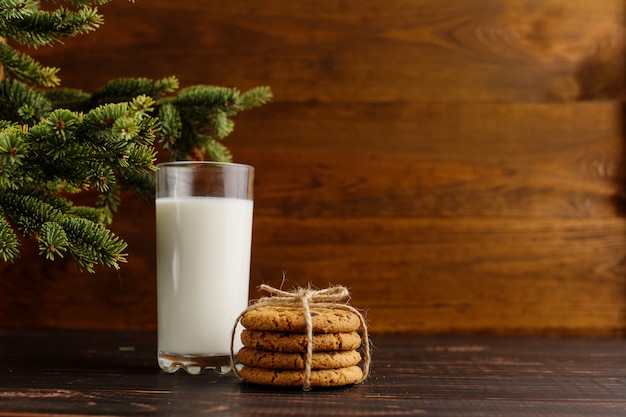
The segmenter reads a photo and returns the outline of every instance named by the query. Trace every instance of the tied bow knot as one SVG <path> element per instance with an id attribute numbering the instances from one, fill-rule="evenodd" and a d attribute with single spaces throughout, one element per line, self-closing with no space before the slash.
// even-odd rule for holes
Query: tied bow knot
<path id="1" fill-rule="evenodd" d="M 272 287 L 263 283 L 258 289 L 271 294 L 271 297 L 263 297 L 256 303 L 262 305 L 269 301 L 274 305 L 307 305 L 312 306 L 335 305 L 345 300 L 349 299 L 349 292 L 344 286 L 337 286 L 319 290 L 315 290 L 311 288 L 298 288 L 293 291 L 286 291 Z"/>

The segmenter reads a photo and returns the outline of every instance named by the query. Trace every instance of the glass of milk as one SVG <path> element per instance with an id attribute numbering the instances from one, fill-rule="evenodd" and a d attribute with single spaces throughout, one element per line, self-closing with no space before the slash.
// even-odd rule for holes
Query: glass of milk
<path id="1" fill-rule="evenodd" d="M 188 374 L 198 374 L 208 368 L 221 373 L 230 371 L 229 357 L 232 329 L 237 317 L 248 306 L 253 209 L 253 190 L 254 168 L 247 165 L 227 163 L 182 161 L 158 164 L 156 187 L 157 263 L 158 331 L 158 362 L 161 369 L 171 373 L 183 368 Z"/>

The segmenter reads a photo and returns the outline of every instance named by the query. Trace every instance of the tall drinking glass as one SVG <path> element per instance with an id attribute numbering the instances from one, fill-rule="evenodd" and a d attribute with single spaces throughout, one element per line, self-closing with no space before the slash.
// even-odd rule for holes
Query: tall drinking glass
<path id="1" fill-rule="evenodd" d="M 227 163 L 185 161 L 158 164 L 156 187 L 157 260 L 158 332 L 158 361 L 160 368 L 172 373 L 182 368 L 189 374 L 198 374 L 207 368 L 226 373 L 229 369 L 230 340 L 232 329 L 238 315 L 247 307 L 248 301 L 253 209 L 253 188 L 254 168 L 246 165 Z"/>

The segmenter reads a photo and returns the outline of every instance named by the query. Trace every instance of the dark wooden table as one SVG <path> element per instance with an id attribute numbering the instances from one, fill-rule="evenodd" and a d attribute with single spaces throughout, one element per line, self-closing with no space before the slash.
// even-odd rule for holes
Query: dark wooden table
<path id="1" fill-rule="evenodd" d="M 337 389 L 315 390 L 308 392 L 276 390 L 240 383 L 233 375 L 219 376 L 210 372 L 197 376 L 164 373 L 158 370 L 155 359 L 156 337 L 155 332 L 51 331 L 0 330 L 0 416 L 189 416 L 334 416 L 403 416 L 407 415 L 440 416 L 626 416 L 626 340 L 596 340 L 471 337 L 425 337 L 405 335 L 376 335 L 371 338 L 375 346 L 371 378 L 364 384 Z"/>

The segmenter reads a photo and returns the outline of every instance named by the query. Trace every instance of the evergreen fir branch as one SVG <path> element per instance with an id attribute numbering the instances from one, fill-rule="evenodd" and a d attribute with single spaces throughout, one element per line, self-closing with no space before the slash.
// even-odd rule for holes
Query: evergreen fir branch
<path id="1" fill-rule="evenodd" d="M 45 121 L 30 129 L 30 136 L 34 143 L 33 147 L 42 155 L 38 160 L 38 165 L 44 167 L 44 171 L 54 172 L 63 178 L 64 184 L 79 189 L 95 188 L 100 194 L 98 206 L 115 212 L 119 205 L 119 194 L 117 182 L 126 177 L 134 176 L 141 172 L 152 172 L 155 168 L 153 164 L 156 158 L 156 151 L 152 145 L 158 120 L 148 115 L 153 102 L 150 98 L 139 97 L 131 103 L 116 103 L 100 106 L 84 115 L 62 109 L 54 110 Z M 55 178 L 47 178 L 49 182 Z M 46 125 L 44 130 L 40 125 Z"/>
<path id="2" fill-rule="evenodd" d="M 234 129 L 234 121 L 230 118 L 240 111 L 263 104 L 271 99 L 271 91 L 266 87 L 261 87 L 250 90 L 242 95 L 236 89 L 221 87 L 200 85 L 188 87 L 182 90 L 172 99 L 164 100 L 158 114 L 161 125 L 161 130 L 158 136 L 159 141 L 169 153 L 170 160 L 187 159 L 203 159 L 223 161 L 232 161 L 232 156 L 226 147 L 219 142 L 231 134 Z"/>
<path id="3" fill-rule="evenodd" d="M 123 169 L 129 173 L 138 170 L 154 170 L 155 151 L 151 146 L 137 144 L 126 138 L 120 141 L 126 144 L 119 149 L 107 149 L 106 143 L 95 145 L 85 140 L 79 130 L 82 115 L 64 110 L 54 110 L 48 118 L 24 133 L 22 128 L 10 127 L 0 133 L 0 184 L 17 188 L 23 186 L 26 180 L 36 183 L 51 192 L 75 192 L 93 187 L 100 192 L 106 192 L 117 179 L 113 169 Z M 25 160 L 26 169 L 21 169 L 20 158 Z M 140 137 L 138 141 L 144 143 L 146 137 Z M 27 140 L 22 140 L 25 135 Z"/>
<path id="4" fill-rule="evenodd" d="M 24 134 L 18 127 L 10 127 L 0 132 L 0 187 L 16 189 L 23 185 L 26 179 L 22 172 L 22 165 L 26 152 L 27 146 L 24 140 Z"/>
<path id="5" fill-rule="evenodd" d="M 137 137 L 140 131 L 140 127 L 137 119 L 136 119 L 130 115 L 124 115 L 117 118 L 113 124 L 111 128 L 111 132 L 113 136 L 117 138 L 120 144 L 125 145 L 130 142 Z M 127 161 L 122 161 L 125 166 Z"/>
<path id="6" fill-rule="evenodd" d="M 220 139 L 224 138 L 231 134 L 234 130 L 234 121 L 230 119 L 226 113 L 222 112 L 217 112 L 219 113 L 215 113 L 208 124 L 214 131 L 216 136 Z"/>
<path id="7" fill-rule="evenodd" d="M 153 133 L 147 133 L 143 129 L 154 129 L 154 119 L 142 111 L 126 103 L 103 105 L 85 115 L 63 109 L 54 110 L 46 120 L 30 129 L 29 138 L 32 144 L 31 161 L 35 161 L 42 168 L 44 181 L 63 180 L 65 184 L 77 190 L 94 187 L 99 193 L 106 193 L 118 180 L 119 176 L 133 175 L 138 171 L 152 172 L 155 168 L 153 164 L 156 158 L 156 150 L 152 147 Z"/>
<path id="8" fill-rule="evenodd" d="M 42 86 L 43 87 L 55 87 L 59 85 L 61 81 L 58 76 L 59 69 L 54 67 L 45 67 L 33 59 L 29 56 L 17 51 L 4 43 L 0 43 L 0 61 L 7 77 L 16 79 L 23 82 Z"/>
<path id="9" fill-rule="evenodd" d="M 130 190 L 138 197 L 146 203 L 154 203 L 155 193 L 155 181 L 154 174 L 143 171 L 123 176 L 119 180 L 120 185 Z"/>
<path id="10" fill-rule="evenodd" d="M 119 134 L 122 122 L 118 122 L 119 119 L 127 116 L 128 110 L 128 103 L 111 103 L 104 105 L 98 106 L 87 113 L 84 117 L 83 123 L 81 127 L 82 135 L 96 145 L 105 146 L 110 149 L 123 149 L 125 142 L 125 135 L 119 136 L 113 130 L 115 126 Z"/>
<path id="11" fill-rule="evenodd" d="M 39 248 L 39 255 L 45 255 L 48 260 L 55 260 L 57 256 L 63 258 L 64 253 L 68 250 L 68 241 L 67 236 L 61 225 L 55 222 L 50 222 L 42 224 L 37 240 Z"/>
<path id="12" fill-rule="evenodd" d="M 0 208 L 0 257 L 4 262 L 16 259 L 20 253 L 20 243 L 18 238 L 9 222 L 4 218 L 2 210 Z"/>
<path id="13" fill-rule="evenodd" d="M 115 235 L 108 229 L 89 220 L 83 218 L 72 216 L 67 216 L 62 219 L 61 224 L 67 235 L 69 243 L 68 248 L 71 256 L 77 264 L 80 269 L 90 272 L 94 272 L 93 266 L 100 265 L 119 269 L 119 263 L 126 262 L 126 258 L 127 254 L 123 253 L 127 246 L 125 242 Z"/>
<path id="14" fill-rule="evenodd" d="M 30 88 L 24 83 L 10 79 L 0 80 L 0 119 L 19 124 L 32 125 L 38 122 L 52 110 L 50 102 L 40 93 Z"/>
<path id="15" fill-rule="evenodd" d="M 138 122 L 139 127 L 139 131 L 137 135 L 134 139 L 135 143 L 141 145 L 153 147 L 158 133 L 160 129 L 160 122 L 158 118 L 154 117 L 141 117 Z"/>
<path id="16" fill-rule="evenodd" d="M 157 151 L 153 148 L 149 146 L 136 145 L 134 144 L 129 147 L 124 157 L 125 166 L 119 168 L 123 168 L 121 172 L 125 177 L 148 171 L 153 173 L 156 169 L 153 164 L 157 156 Z"/>
<path id="17" fill-rule="evenodd" d="M 98 207 L 82 206 L 74 206 L 66 213 L 68 214 L 87 219 L 95 223 L 102 225 L 106 225 L 112 223 L 112 214 L 111 210 L 107 207 L 102 206 Z"/>
<path id="18" fill-rule="evenodd" d="M 58 109 L 59 108 L 63 108 L 75 111 L 88 111 L 89 109 L 88 105 L 91 95 L 79 89 L 61 88 L 56 88 L 52 89 L 49 89 L 42 92 L 45 98 L 51 102 L 52 108 Z"/>
<path id="19" fill-rule="evenodd" d="M 73 37 L 79 34 L 87 33 L 96 30 L 104 21 L 102 16 L 98 14 L 98 9 L 93 7 L 86 6 L 82 6 L 79 10 L 75 11 L 62 7 L 59 8 L 52 12 L 52 14 L 57 20 L 57 26 L 50 32 L 55 33 L 59 39 L 65 37 Z"/>
<path id="20" fill-rule="evenodd" d="M 72 202 L 66 198 L 58 194 L 51 193 L 39 188 L 33 184 L 30 183 L 20 188 L 16 195 L 18 194 L 22 196 L 29 197 L 40 201 L 54 209 L 62 213 L 68 212 L 72 207 Z"/>
<path id="21" fill-rule="evenodd" d="M 66 180 L 73 180 L 84 181 L 88 178 L 86 174 L 93 163 L 102 159 L 105 155 L 98 154 L 99 148 L 88 142 L 78 139 L 81 133 L 79 121 L 74 120 L 74 126 L 69 123 L 73 121 L 69 117 L 65 119 L 56 119 L 54 113 L 44 121 L 46 129 L 43 136 L 38 138 L 37 148 L 40 152 L 30 156 L 43 166 L 49 174 L 47 178 L 51 180 L 58 178 Z M 38 132 L 39 129 L 32 128 L 30 132 Z M 67 122 L 68 126 L 62 127 L 63 122 Z"/>
<path id="22" fill-rule="evenodd" d="M 158 113 L 161 128 L 157 135 L 159 142 L 163 144 L 164 149 L 171 152 L 175 152 L 177 141 L 181 138 L 183 129 L 181 115 L 177 108 L 172 103 L 166 103 L 161 106 Z"/>
<path id="23" fill-rule="evenodd" d="M 238 103 L 240 110 L 246 110 L 261 106 L 268 103 L 273 97 L 273 95 L 270 88 L 266 86 L 261 86 L 259 87 L 253 88 L 242 94 L 239 98 Z"/>
<path id="24" fill-rule="evenodd" d="M 137 97 L 142 95 L 151 97 L 156 100 L 164 97 L 174 92 L 179 87 L 179 83 L 176 77 L 172 76 L 157 80 L 153 80 L 146 78 L 124 78 L 113 80 L 94 92 L 91 97 L 91 106 L 95 107 L 102 104 L 112 103 L 127 102 L 134 100 Z"/>
<path id="25" fill-rule="evenodd" d="M 51 112 L 45 120 L 34 126 L 28 131 L 28 142 L 30 146 L 30 161 L 42 168 L 42 179 L 49 181 L 61 179 L 73 187 L 86 189 L 92 186 L 104 193 L 116 180 L 117 175 L 131 175 L 136 171 L 153 171 L 156 152 L 152 145 L 158 121 L 150 116 L 144 109 L 150 108 L 151 101 L 138 98 L 136 102 L 108 104 L 94 109 L 87 114 L 58 109 Z"/>
<path id="26" fill-rule="evenodd" d="M 112 0 L 65 0 L 65 2 L 76 6 L 102 5 L 103 5 L 110 2 Z M 45 1 L 53 3 L 57 2 L 59 0 L 45 0 Z M 133 2 L 135 1 L 131 0 L 129 0 Z"/>
<path id="27" fill-rule="evenodd" d="M 81 121 L 81 116 L 77 113 L 64 109 L 57 109 L 48 115 L 45 121 L 49 137 L 53 138 L 54 143 L 60 148 L 69 139 L 73 138 L 77 131 Z"/>
<path id="28" fill-rule="evenodd" d="M 37 10 L 38 6 L 38 1 L 34 0 L 2 0 L 0 3 L 0 18 L 4 21 L 12 19 L 17 19 L 22 18 L 25 14 L 29 14 L 32 10 Z"/>
<path id="29" fill-rule="evenodd" d="M 8 166 L 21 164 L 23 159 L 25 156 L 27 146 L 24 139 L 25 135 L 23 130 L 17 127 L 8 127 L 0 132 L 0 167 L 4 168 Z"/>
<path id="30" fill-rule="evenodd" d="M 171 103 L 179 112 L 182 129 L 182 135 L 175 141 L 177 150 L 170 155 L 170 159 L 205 159 L 207 155 L 207 148 L 210 142 L 216 138 L 222 139 L 232 130 L 233 124 L 229 125 L 228 115 L 233 114 L 233 109 L 239 95 L 237 90 L 229 88 L 199 85 L 186 88 L 181 91 Z"/>
<path id="31" fill-rule="evenodd" d="M 106 192 L 113 187 L 116 182 L 116 177 L 113 169 L 109 166 L 102 164 L 91 164 L 87 172 L 88 172 L 87 179 L 90 184 L 93 184 L 94 188 L 100 193 Z"/>
<path id="32" fill-rule="evenodd" d="M 117 211 L 121 203 L 121 200 L 118 183 L 117 182 L 109 185 L 108 189 L 101 192 L 98 195 L 96 206 L 99 210 L 103 210 L 103 214 L 105 215 L 105 222 L 100 224 L 108 224 L 112 222 L 112 217 L 113 213 Z"/>
<path id="33" fill-rule="evenodd" d="M 58 208 L 41 199 L 39 199 L 32 195 L 23 194 L 19 191 L 4 189 L 0 188 L 0 206 L 9 220 L 18 226 L 23 235 L 28 236 L 38 233 L 44 223 L 51 222 L 58 222 L 63 216 L 63 212 Z"/>
<path id="34" fill-rule="evenodd" d="M 94 163 L 94 147 L 84 143 L 72 143 L 61 151 L 53 146 L 50 150 L 48 147 L 44 147 L 43 151 L 29 156 L 29 165 L 37 165 L 34 171 L 27 174 L 30 182 L 38 184 L 47 192 L 72 194 L 87 190 L 93 187 L 94 178 L 91 167 Z M 53 154 L 58 156 L 56 159 L 46 156 L 48 154 Z"/>
<path id="35" fill-rule="evenodd" d="M 101 160 L 119 172 L 122 176 L 133 175 L 139 171 L 153 172 L 155 168 L 153 164 L 156 159 L 156 151 L 152 146 L 158 121 L 147 114 L 144 110 L 150 108 L 151 101 L 140 98 L 130 103 L 113 103 L 100 106 L 90 112 L 85 116 L 81 136 L 103 150 L 98 156 Z"/>
<path id="36" fill-rule="evenodd" d="M 21 232 L 26 236 L 35 236 L 39 245 L 40 253 L 45 254 L 48 259 L 54 259 L 54 256 L 62 256 L 66 249 L 81 268 L 93 272 L 93 266 L 100 265 L 119 268 L 119 262 L 124 262 L 126 254 L 121 253 L 128 245 L 103 226 L 94 221 L 71 214 L 69 202 L 56 196 L 49 196 L 40 199 L 35 196 L 38 192 L 29 195 L 0 188 L 0 208 L 13 223 L 17 224 Z M 7 236 L 6 243 L 0 245 L 8 248 L 0 250 L 6 252 L 8 257 L 15 253 L 16 244 L 11 243 L 10 234 L 1 230 L 7 227 L 0 225 L 0 236 Z M 84 213 L 83 209 L 72 211 L 76 214 Z M 58 204 L 48 204 L 52 200 L 56 200 Z"/>
<path id="37" fill-rule="evenodd" d="M 208 140 L 204 149 L 204 154 L 206 159 L 221 162 L 232 162 L 232 155 L 228 148 L 221 143 L 215 140 Z"/>
<path id="38" fill-rule="evenodd" d="M 83 5 L 79 10 L 74 11 L 61 6 L 53 11 L 31 10 L 17 18 L 4 20 L 0 26 L 0 35 L 5 38 L 13 40 L 21 44 L 32 47 L 48 46 L 56 43 L 60 43 L 61 39 L 72 37 L 95 30 L 103 23 L 102 16 L 98 14 L 98 9 Z"/>
<path id="39" fill-rule="evenodd" d="M 228 112 L 232 111 L 238 100 L 240 94 L 238 90 L 230 88 L 204 85 L 196 85 L 182 89 L 177 95 L 173 102 L 178 108 L 188 108 L 201 107 L 218 112 Z"/>
<path id="40" fill-rule="evenodd" d="M 154 111 L 154 107 L 156 103 L 156 99 L 146 94 L 142 94 L 135 97 L 128 101 L 129 110 L 135 113 L 135 115 L 142 118 L 146 116 Z"/>

